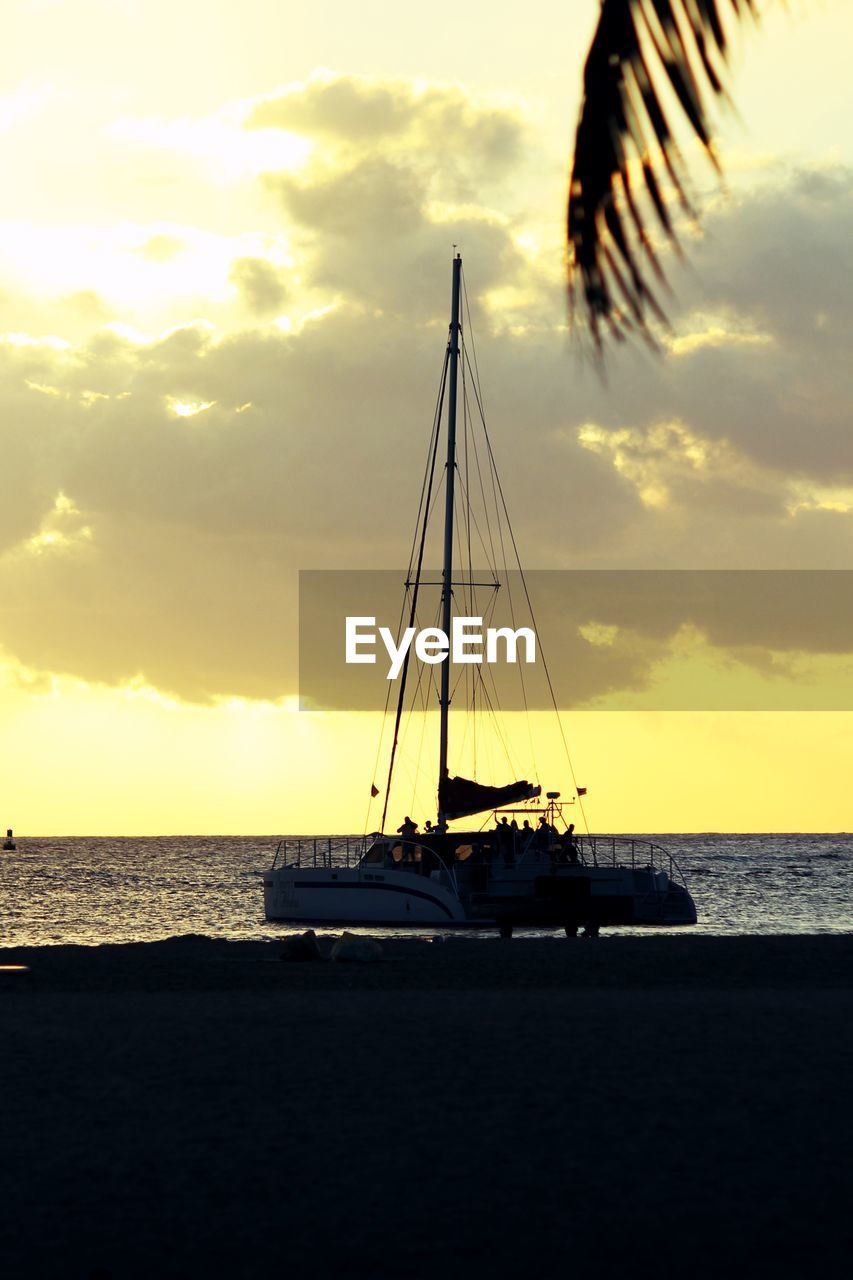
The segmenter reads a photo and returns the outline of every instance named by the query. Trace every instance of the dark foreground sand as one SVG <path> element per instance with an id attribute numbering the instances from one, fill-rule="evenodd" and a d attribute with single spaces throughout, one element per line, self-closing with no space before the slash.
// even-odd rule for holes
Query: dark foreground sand
<path id="1" fill-rule="evenodd" d="M 751 939 L 648 936 L 635 939 L 397 942 L 378 966 L 281 964 L 278 945 L 182 940 L 136 946 L 6 951 L 0 962 L 24 961 L 29 973 L 0 973 L 1 1117 L 0 1278 L 103 1278 L 449 1276 L 839 1276 L 850 1274 L 852 1195 L 853 936 Z"/>

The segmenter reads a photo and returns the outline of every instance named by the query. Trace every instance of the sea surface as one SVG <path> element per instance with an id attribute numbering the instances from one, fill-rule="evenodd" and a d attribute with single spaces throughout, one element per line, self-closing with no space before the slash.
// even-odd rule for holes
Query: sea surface
<path id="1" fill-rule="evenodd" d="M 0 946 L 75 943 L 93 944 L 161 939 L 190 933 L 235 939 L 274 939 L 294 927 L 265 922 L 260 873 L 270 866 L 280 837 L 36 838 L 19 837 L 16 850 L 0 853 Z M 692 834 L 643 837 L 654 840 L 676 858 L 697 905 L 699 924 L 686 932 L 716 935 L 771 934 L 824 934 L 853 932 L 853 834 L 716 835 Z M 313 838 L 302 837 L 303 853 L 313 852 Z M 373 935 L 396 932 L 372 928 Z M 630 929 L 612 929 L 608 933 L 631 933 Z M 326 841 L 317 841 L 321 855 Z"/>

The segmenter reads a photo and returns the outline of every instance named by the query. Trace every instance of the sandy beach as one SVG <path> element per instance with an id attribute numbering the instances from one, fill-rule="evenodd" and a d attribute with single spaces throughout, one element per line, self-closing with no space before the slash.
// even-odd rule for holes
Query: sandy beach
<path id="1" fill-rule="evenodd" d="M 394 941 L 376 965 L 282 963 L 279 943 L 231 943 L 192 938 L 137 945 L 6 950 L 0 964 L 26 964 L 27 971 L 0 971 L 3 1060 L 3 1180 L 0 1271 L 4 1277 L 124 1278 L 290 1274 L 411 1277 L 442 1275 L 546 1276 L 580 1268 L 595 1275 L 739 1275 L 767 1269 L 784 1276 L 845 1274 L 849 1257 L 850 1066 L 853 1043 L 853 936 L 732 938 L 650 936 L 641 938 Z"/>

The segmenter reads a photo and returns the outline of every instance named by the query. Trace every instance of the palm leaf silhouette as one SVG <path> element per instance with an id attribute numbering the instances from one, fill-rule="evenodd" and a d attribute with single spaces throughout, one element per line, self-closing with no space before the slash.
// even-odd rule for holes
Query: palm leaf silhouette
<path id="1" fill-rule="evenodd" d="M 584 68 L 584 95 L 577 130 L 567 212 L 570 303 L 573 313 L 581 306 L 598 351 L 607 332 L 620 340 L 633 331 L 653 342 L 648 318 L 666 322 L 656 295 L 665 280 L 649 236 L 648 215 L 677 249 L 671 209 L 673 203 L 692 213 L 685 191 L 685 167 L 661 98 L 661 87 L 668 82 L 672 95 L 713 163 L 719 169 L 711 137 L 707 101 L 726 96 L 723 76 L 729 47 L 723 17 L 758 17 L 756 0 L 602 0 L 600 17 Z"/>

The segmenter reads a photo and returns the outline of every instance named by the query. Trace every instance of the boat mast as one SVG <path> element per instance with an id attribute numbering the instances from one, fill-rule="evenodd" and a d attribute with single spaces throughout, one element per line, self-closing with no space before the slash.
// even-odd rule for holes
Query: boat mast
<path id="1" fill-rule="evenodd" d="M 442 629 L 449 638 L 451 631 L 452 579 L 454 515 L 454 489 L 456 458 L 457 381 L 459 356 L 461 255 L 457 253 L 453 260 L 451 316 L 448 346 L 450 360 L 449 381 L 448 428 L 446 474 L 446 491 L 443 568 L 442 577 Z M 441 666 L 440 700 L 439 787 L 448 776 L 448 728 L 450 697 L 450 657 L 449 652 Z M 438 822 L 442 830 L 446 825 L 446 819 L 439 801 Z"/>

